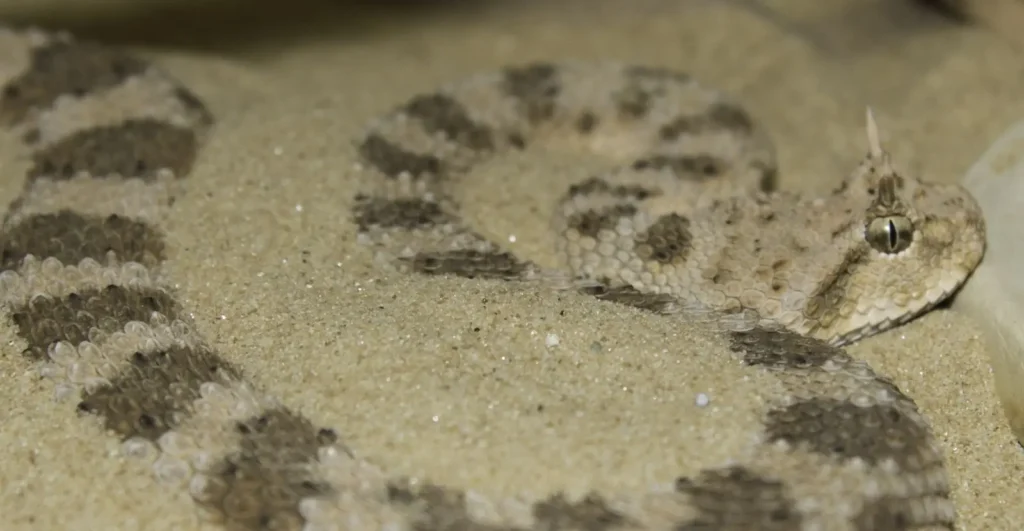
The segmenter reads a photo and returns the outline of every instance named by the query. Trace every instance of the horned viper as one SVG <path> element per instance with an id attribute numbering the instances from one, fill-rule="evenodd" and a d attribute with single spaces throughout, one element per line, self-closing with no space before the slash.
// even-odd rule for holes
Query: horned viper
<path id="1" fill-rule="evenodd" d="M 903 322 L 935 305 L 964 281 L 984 251 L 984 221 L 972 198 L 957 186 L 926 183 L 896 171 L 868 114 L 868 155 L 828 196 L 811 198 L 774 190 L 776 166 L 767 136 L 743 107 L 679 72 L 646 66 L 572 63 L 513 66 L 423 93 L 373 123 L 355 143 L 366 186 L 356 197 L 352 228 L 383 264 L 414 272 L 545 283 L 678 318 L 701 318 L 719 324 L 739 364 L 778 379 L 785 391 L 773 397 L 760 424 L 749 426 L 750 445 L 731 462 L 676 481 L 669 491 L 597 493 L 578 501 L 556 495 L 531 502 L 500 518 L 483 518 L 461 488 L 394 477 L 384 464 L 364 462 L 331 428 L 320 427 L 248 382 L 242 369 L 223 359 L 201 335 L 160 269 L 166 255 L 161 222 L 184 190 L 217 119 L 198 96 L 159 68 L 126 52 L 56 33 L 1 29 L 0 39 L 0 122 L 19 140 L 27 161 L 23 192 L 6 211 L 0 243 L 0 305 L 25 359 L 52 381 L 59 396 L 75 398 L 77 412 L 100 420 L 130 455 L 150 460 L 156 479 L 187 490 L 205 516 L 229 529 L 348 529 L 389 525 L 393 529 L 950 529 L 955 516 L 940 448 L 914 402 L 887 379 L 837 346 Z M 562 198 L 550 198 L 562 269 L 545 268 L 490 241 L 460 214 L 460 189 L 473 184 L 476 165 L 491 156 L 569 139 L 585 157 L 608 157 L 609 170 L 566 187 Z"/>

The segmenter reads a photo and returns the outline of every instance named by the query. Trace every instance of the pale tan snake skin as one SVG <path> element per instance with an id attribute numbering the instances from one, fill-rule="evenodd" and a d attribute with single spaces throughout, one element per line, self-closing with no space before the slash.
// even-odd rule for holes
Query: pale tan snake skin
<path id="1" fill-rule="evenodd" d="M 14 353 L 52 380 L 59 396 L 75 396 L 79 414 L 100 419 L 128 453 L 151 461 L 155 479 L 189 491 L 204 519 L 227 529 L 414 529 L 418 530 L 621 529 L 735 530 L 746 529 L 951 529 L 955 518 L 942 452 L 910 397 L 836 346 L 906 321 L 951 295 L 980 261 L 984 248 L 984 222 L 973 200 L 959 187 L 923 183 L 894 169 L 869 118 L 870 153 L 830 196 L 814 199 L 774 191 L 775 161 L 766 136 L 742 107 L 679 73 L 655 67 L 574 63 L 513 66 L 419 95 L 372 125 L 356 143 L 366 187 L 358 193 L 352 227 L 382 265 L 412 272 L 547 283 L 664 314 L 666 319 L 698 318 L 720 324 L 738 363 L 777 378 L 787 392 L 773 399 L 761 424 L 749 426 L 750 448 L 731 463 L 679 479 L 667 492 L 596 492 L 580 500 L 556 494 L 486 518 L 460 488 L 392 476 L 385 463 L 368 463 L 341 443 L 345 434 L 317 425 L 246 381 L 243 369 L 224 361 L 194 327 L 159 266 L 165 258 L 160 222 L 182 192 L 208 135 L 215 134 L 215 114 L 194 94 L 152 65 L 114 49 L 34 30 L 0 30 L 0 120 L 31 161 L 24 179 L 24 191 L 6 212 L 0 244 L 0 298 L 6 321 L 22 343 Z M 565 196 L 551 199 L 564 267 L 554 271 L 502 250 L 475 231 L 459 213 L 459 187 L 473 185 L 474 166 L 488 157 L 569 135 L 585 156 L 610 155 L 609 171 L 582 182 L 567 182 Z"/>

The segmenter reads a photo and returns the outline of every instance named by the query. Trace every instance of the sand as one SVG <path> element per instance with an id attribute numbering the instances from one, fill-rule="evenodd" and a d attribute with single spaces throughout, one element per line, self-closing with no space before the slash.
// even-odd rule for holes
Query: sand
<path id="1" fill-rule="evenodd" d="M 715 433 L 750 418 L 733 374 L 701 374 L 707 354 L 721 348 L 705 333 L 580 297 L 559 297 L 495 283 L 385 276 L 375 270 L 353 236 L 347 215 L 354 187 L 352 140 L 366 121 L 412 94 L 477 70 L 537 58 L 610 58 L 677 66 L 740 97 L 769 129 L 778 147 L 783 187 L 823 192 L 863 154 L 863 106 L 873 105 L 887 144 L 904 167 L 937 180 L 956 181 L 1002 131 L 1024 115 L 1024 74 L 1009 43 L 985 30 L 964 28 L 890 0 L 715 2 L 656 0 L 477 3 L 451 2 L 370 10 L 313 2 L 262 7 L 227 1 L 165 7 L 126 2 L 51 11 L 67 3 L 0 1 L 0 18 L 72 29 L 80 36 L 137 46 L 204 97 L 218 118 L 217 129 L 167 227 L 171 257 L 166 270 L 208 341 L 268 392 L 322 425 L 334 426 L 361 455 L 399 472 L 494 494 L 628 487 L 669 479 L 666 464 L 686 468 L 693 456 L 725 451 Z M 157 484 L 145 464 L 118 456 L 118 443 L 87 418 L 79 418 L 16 352 L 0 356 L 0 427 L 0 510 L 4 529 L 190 529 L 199 527 L 187 492 Z M 963 530 L 1016 530 L 1023 519 L 1024 460 L 997 401 L 981 328 L 962 313 L 942 310 L 850 348 L 914 397 L 944 445 Z M 530 218 L 547 175 L 536 163 L 517 158 L 519 179 L 500 202 L 481 194 L 470 218 L 488 216 L 489 233 L 517 235 L 518 251 L 543 254 L 544 221 Z M 715 404 L 703 417 L 691 407 L 696 391 L 708 392 Z M 0 193 L 4 201 L 18 193 L 19 179 L 3 179 Z M 673 382 L 664 372 L 682 364 L 691 379 Z M 189 23 L 177 32 L 156 25 L 170 20 Z M 682 429 L 694 447 L 672 445 Z M 548 333 L 560 336 L 558 347 L 544 346 Z M 245 13 L 253 23 L 230 28 Z"/>
<path id="2" fill-rule="evenodd" d="M 1024 19 L 1024 3 L 1019 0 L 946 0 L 938 3 L 950 10 L 953 14 L 965 17 L 970 20 L 974 20 L 999 33 L 1010 42 L 1020 47 L 1024 42 L 1018 30 Z"/>

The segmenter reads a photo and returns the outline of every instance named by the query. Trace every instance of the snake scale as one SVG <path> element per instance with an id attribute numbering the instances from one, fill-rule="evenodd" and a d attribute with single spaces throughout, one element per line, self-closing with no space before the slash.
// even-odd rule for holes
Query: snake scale
<path id="1" fill-rule="evenodd" d="M 450 275 L 513 282 L 540 282 L 674 318 L 703 318 L 719 323 L 737 363 L 778 379 L 787 393 L 774 397 L 743 456 L 649 492 L 593 493 L 576 500 L 559 493 L 517 504 L 489 504 L 462 488 L 395 476 L 379 463 L 369 463 L 342 442 L 344 434 L 315 424 L 247 381 L 243 369 L 226 360 L 199 334 L 160 266 L 167 259 L 161 223 L 186 185 L 217 119 L 201 98 L 156 66 L 123 50 L 35 29 L 0 29 L 0 122 L 24 156 L 23 191 L 7 210 L 0 239 L 0 304 L 24 359 L 52 382 L 58 397 L 74 397 L 78 414 L 101 423 L 129 455 L 150 461 L 156 480 L 188 491 L 204 521 L 228 529 L 601 530 L 624 529 L 727 530 L 844 530 L 953 529 L 955 514 L 941 449 L 912 399 L 864 363 L 848 356 L 841 345 L 909 320 L 939 303 L 963 283 L 984 253 L 984 222 L 974 200 L 958 186 L 926 183 L 896 171 L 868 114 L 869 153 L 829 196 L 810 198 L 775 190 L 776 165 L 767 136 L 741 106 L 681 73 L 655 67 L 594 63 L 514 65 L 420 94 L 372 123 L 355 145 L 365 187 L 354 196 L 353 229 L 382 266 L 421 275 Z M 460 189 L 473 180 L 475 167 L 493 156 L 565 140 L 616 162 L 595 177 L 571 184 L 551 206 L 562 268 L 556 271 L 517 256 L 481 234 L 460 213 Z"/>

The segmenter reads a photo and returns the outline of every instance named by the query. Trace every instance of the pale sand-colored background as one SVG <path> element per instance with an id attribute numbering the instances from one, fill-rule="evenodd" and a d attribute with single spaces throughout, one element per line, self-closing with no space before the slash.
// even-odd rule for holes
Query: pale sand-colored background
<path id="1" fill-rule="evenodd" d="M 0 1 L 0 20 L 32 21 L 114 43 L 147 46 L 164 66 L 203 96 L 218 118 L 218 127 L 166 228 L 172 248 L 168 269 L 201 331 L 224 356 L 243 365 L 253 380 L 321 425 L 334 426 L 357 452 L 392 470 L 498 495 L 524 490 L 627 488 L 672 478 L 671 467 L 717 446 L 717 434 L 743 418 L 742 384 L 734 375 L 700 373 L 713 341 L 697 330 L 582 297 L 562 297 L 496 283 L 380 276 L 355 244 L 348 215 L 353 186 L 351 139 L 368 119 L 416 92 L 480 69 L 538 58 L 610 58 L 676 66 L 739 96 L 775 137 L 786 187 L 825 191 L 863 153 L 863 105 L 873 105 L 890 147 L 906 169 L 954 181 L 1006 126 L 1024 116 L 1024 77 L 1013 49 L 985 31 L 962 29 L 893 0 L 782 0 L 763 2 L 666 0 L 526 2 L 440 2 L 367 12 L 335 3 L 297 2 L 258 8 L 244 2 L 168 3 L 82 2 Z M 53 402 L 51 390 L 14 351 L 0 355 L 0 512 L 3 529 L 178 529 L 195 527 L 188 494 L 156 484 L 143 464 L 116 456 L 118 442 L 73 413 L 74 404 Z M 945 447 L 963 530 L 1018 530 L 1024 521 L 1024 457 L 1013 441 L 994 396 L 985 351 L 974 326 L 952 311 L 937 311 L 914 323 L 851 347 L 918 401 Z M 535 190 L 553 190 L 543 166 L 525 157 L 488 167 L 510 178 L 503 198 L 481 196 L 468 215 L 496 235 L 517 234 L 516 251 L 544 254 L 545 219 L 530 218 L 545 203 Z M 5 176 L 0 189 L 4 203 L 17 193 L 21 182 Z M 712 407 L 693 408 L 693 395 L 708 391 Z M 562 343 L 550 350 L 543 344 L 548 333 L 558 334 Z M 693 448 L 678 448 L 680 436 L 692 440 Z"/>

